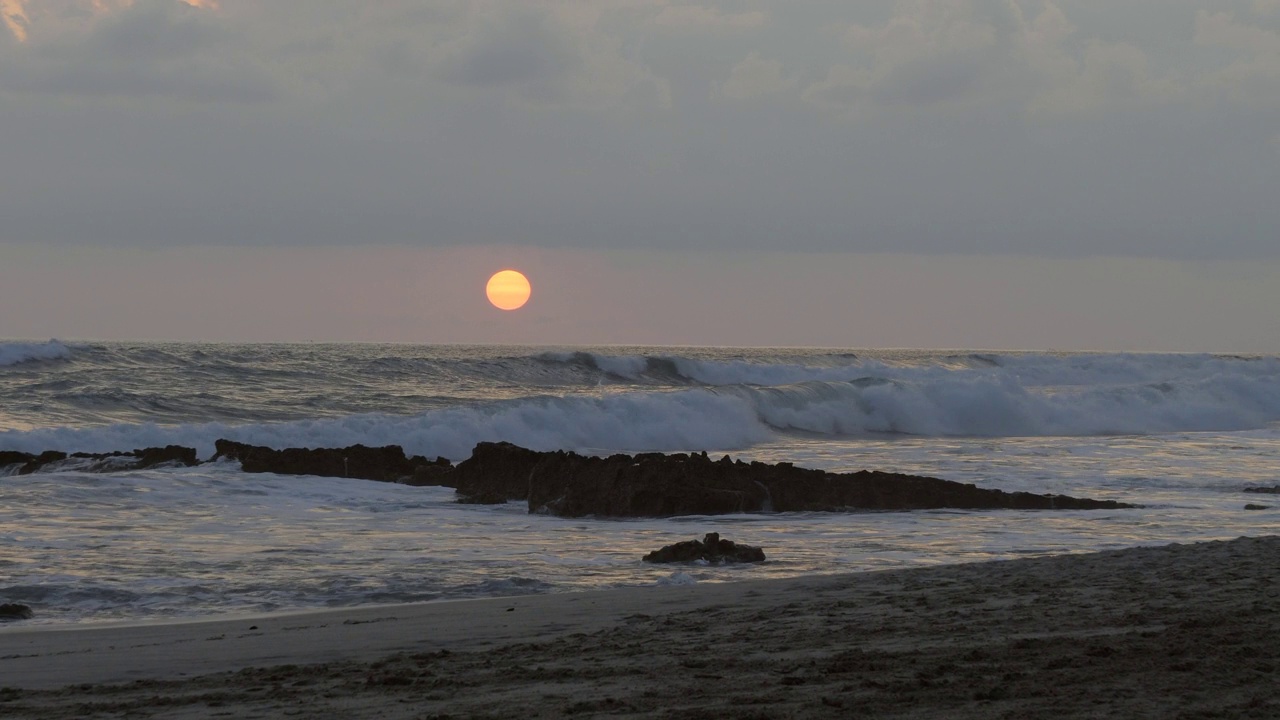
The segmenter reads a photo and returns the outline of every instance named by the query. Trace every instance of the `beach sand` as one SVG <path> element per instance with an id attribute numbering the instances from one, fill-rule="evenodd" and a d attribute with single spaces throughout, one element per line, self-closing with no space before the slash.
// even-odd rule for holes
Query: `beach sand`
<path id="1" fill-rule="evenodd" d="M 711 584 L 368 608 L 201 622 L 69 629 L 5 628 L 0 636 L 0 718 L 493 718 L 618 716 L 676 718 L 1277 718 L 1280 709 L 1280 538 L 1270 537 L 944 567 L 730 584 Z"/>

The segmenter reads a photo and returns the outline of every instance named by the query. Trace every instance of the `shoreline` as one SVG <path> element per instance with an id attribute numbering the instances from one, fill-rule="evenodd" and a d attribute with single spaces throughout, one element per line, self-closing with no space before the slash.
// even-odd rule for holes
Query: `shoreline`
<path id="1" fill-rule="evenodd" d="M 569 714 L 671 717 L 759 716 L 844 717 L 857 712 L 879 717 L 1171 717 L 1203 711 L 1206 717 L 1275 717 L 1280 704 L 1280 536 L 862 573 L 307 611 L 289 614 L 97 627 L 11 627 L 0 630 L 0 710 L 8 718 L 73 718 L 128 711 L 139 717 L 320 716 L 412 718 L 444 715 L 553 717 Z"/>

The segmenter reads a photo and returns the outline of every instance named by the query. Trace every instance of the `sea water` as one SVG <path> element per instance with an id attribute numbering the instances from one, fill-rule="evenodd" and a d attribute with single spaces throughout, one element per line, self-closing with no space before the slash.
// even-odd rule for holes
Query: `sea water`
<path id="1" fill-rule="evenodd" d="M 1246 503 L 1280 506 L 1280 497 L 1243 493 L 1244 488 L 1280 485 L 1280 359 L 1274 356 L 710 348 L 546 348 L 383 345 L 255 345 L 0 342 L 0 450 L 101 452 L 181 443 L 209 458 L 218 437 L 280 448 L 398 444 L 411 454 L 464 460 L 478 441 L 505 440 L 538 450 L 569 449 L 585 453 L 692 451 L 842 471 L 873 469 L 935 476 L 999 489 L 1084 496 L 1142 504 L 1141 509 L 1094 511 L 929 511 L 870 513 L 789 513 L 655 519 L 567 519 L 530 514 L 522 503 L 491 506 L 457 505 L 452 490 L 345 479 L 246 474 L 233 462 L 100 475 L 70 470 L 0 477 L 0 601 L 31 604 L 43 624 L 135 620 L 816 574 L 963 562 L 1275 533 L 1280 509 L 1244 510 Z M 650 549 L 710 532 L 764 548 L 769 560 L 759 565 L 654 567 L 639 560 Z"/>

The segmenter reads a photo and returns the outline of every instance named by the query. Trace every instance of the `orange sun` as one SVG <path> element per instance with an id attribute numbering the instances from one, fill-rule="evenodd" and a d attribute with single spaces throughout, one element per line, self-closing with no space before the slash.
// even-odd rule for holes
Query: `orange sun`
<path id="1" fill-rule="evenodd" d="M 525 305 L 531 295 L 531 287 L 527 278 L 520 272 L 513 270 L 503 270 L 493 275 L 489 280 L 486 287 L 486 294 L 490 302 L 496 307 L 503 310 L 515 310 Z"/>

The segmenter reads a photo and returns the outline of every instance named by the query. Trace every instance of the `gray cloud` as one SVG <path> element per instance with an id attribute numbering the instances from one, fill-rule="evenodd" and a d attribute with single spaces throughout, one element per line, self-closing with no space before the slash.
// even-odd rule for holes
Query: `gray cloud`
<path id="1" fill-rule="evenodd" d="M 488 18 L 472 33 L 466 36 L 443 60 L 443 75 L 448 81 L 467 85 L 492 86 L 527 85 L 553 81 L 570 72 L 580 60 L 573 51 L 571 38 L 545 14 L 521 8 L 517 11 Z"/>
<path id="2" fill-rule="evenodd" d="M 223 0 L 217 13 L 163 0 L 141 0 L 131 7 L 93 17 L 75 13 L 33 15 L 27 43 L 0 32 L 0 164 L 9 180 L 0 196 L 0 242 L 120 245 L 217 244 L 285 245 L 383 243 L 442 245 L 494 243 L 593 248 L 623 247 L 1202 258 L 1276 257 L 1280 210 L 1274 199 L 1280 162 L 1280 12 L 1258 0 L 1135 0 L 1123 3 L 1026 0 L 843 3 L 701 2 L 355 2 L 351 0 Z"/>
<path id="3" fill-rule="evenodd" d="M 0 89 L 13 95 L 42 94 L 80 98 L 103 97 L 157 97 L 216 102 L 258 102 L 272 99 L 278 91 L 264 67 L 253 58 L 243 36 L 211 14 L 171 0 L 143 0 L 102 17 L 85 32 L 70 32 L 43 40 L 35 25 L 28 45 L 8 48 L 9 56 L 0 71 Z"/>

